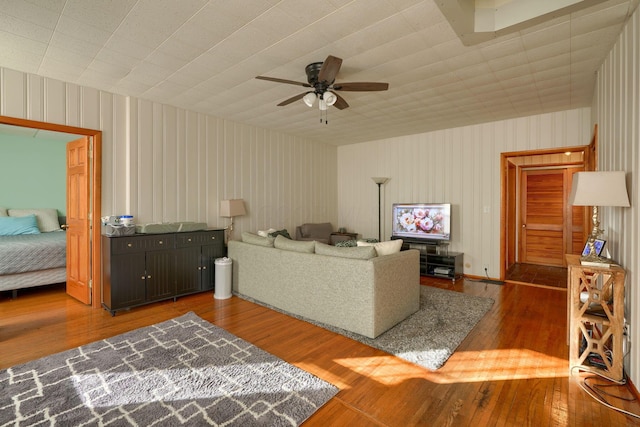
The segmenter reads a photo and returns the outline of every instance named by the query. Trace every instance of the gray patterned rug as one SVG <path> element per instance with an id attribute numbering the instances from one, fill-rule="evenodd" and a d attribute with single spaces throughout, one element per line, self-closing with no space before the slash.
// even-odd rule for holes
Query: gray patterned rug
<path id="1" fill-rule="evenodd" d="M 0 371 L 0 425 L 49 425 L 75 426 L 88 425 L 123 426 L 210 425 L 243 426 L 259 425 L 278 426 L 299 425 L 338 392 L 336 387 L 296 367 L 285 362 L 191 313 L 180 317 Z"/>
<path id="2" fill-rule="evenodd" d="M 304 320 L 384 351 L 403 359 L 431 370 L 436 370 L 442 366 L 454 352 L 459 345 L 492 306 L 494 302 L 492 298 L 480 297 L 421 285 L 420 306 L 418 311 L 397 325 L 373 339 L 348 331 L 288 313 L 294 317 Z M 266 306 L 266 305 L 240 294 L 240 297 Z M 276 308 L 269 307 L 277 311 L 283 311 Z"/>

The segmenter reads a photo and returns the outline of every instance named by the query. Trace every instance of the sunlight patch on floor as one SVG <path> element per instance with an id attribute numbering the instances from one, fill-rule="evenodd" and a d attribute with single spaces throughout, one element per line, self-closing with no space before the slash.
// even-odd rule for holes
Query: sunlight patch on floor
<path id="1" fill-rule="evenodd" d="M 434 371 L 412 364 L 394 356 L 346 358 L 334 359 L 334 361 L 358 374 L 369 378 L 385 385 L 395 385 L 407 380 L 421 378 L 437 384 L 444 384 L 495 381 L 569 377 L 568 360 L 551 356 L 528 349 L 505 349 L 501 350 L 468 351 L 455 353 L 452 357 L 441 369 Z M 339 378 L 324 378 L 341 388 Z M 499 368 L 486 368 L 483 360 L 487 361 L 486 366 L 499 366 Z"/>

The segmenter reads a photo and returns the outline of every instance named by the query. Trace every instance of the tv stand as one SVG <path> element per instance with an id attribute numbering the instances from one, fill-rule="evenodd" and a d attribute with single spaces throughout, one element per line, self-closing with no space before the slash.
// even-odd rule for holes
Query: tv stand
<path id="1" fill-rule="evenodd" d="M 454 282 L 463 276 L 463 253 L 459 252 L 450 252 L 448 249 L 449 242 L 432 241 L 417 239 L 409 239 L 391 236 L 392 240 L 399 239 L 403 240 L 402 250 L 415 249 L 420 250 L 420 275 L 426 276 L 451 279 Z"/>

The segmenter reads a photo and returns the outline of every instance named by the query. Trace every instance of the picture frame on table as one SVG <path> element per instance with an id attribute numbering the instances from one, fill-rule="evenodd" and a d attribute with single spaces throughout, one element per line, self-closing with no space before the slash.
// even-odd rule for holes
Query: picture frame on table
<path id="1" fill-rule="evenodd" d="M 594 246 L 595 251 L 597 256 L 600 256 L 602 252 L 605 245 L 606 241 L 601 239 L 595 239 Z M 589 245 L 587 240 L 584 247 L 582 252 L 582 256 L 586 256 L 589 255 Z"/>

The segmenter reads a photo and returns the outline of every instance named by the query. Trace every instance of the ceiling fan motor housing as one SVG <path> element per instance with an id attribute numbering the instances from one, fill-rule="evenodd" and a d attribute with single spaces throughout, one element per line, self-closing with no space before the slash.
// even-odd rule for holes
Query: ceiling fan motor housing
<path id="1" fill-rule="evenodd" d="M 336 80 L 329 82 L 318 82 L 318 76 L 320 71 L 323 64 L 323 62 L 315 62 L 310 64 L 305 67 L 305 71 L 307 76 L 307 80 L 310 85 L 315 88 L 316 93 L 321 94 L 325 92 L 328 88 Z"/>

